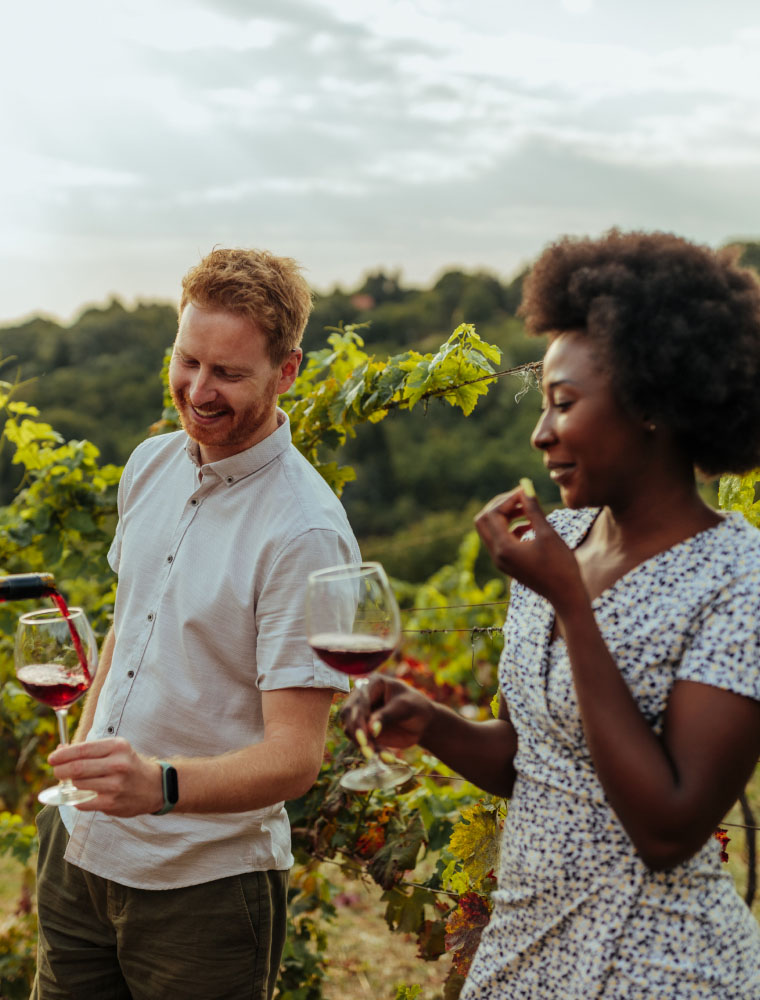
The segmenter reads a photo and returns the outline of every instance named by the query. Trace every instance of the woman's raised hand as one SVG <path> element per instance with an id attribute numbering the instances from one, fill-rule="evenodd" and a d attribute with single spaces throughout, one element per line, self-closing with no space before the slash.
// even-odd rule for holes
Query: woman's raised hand
<path id="1" fill-rule="evenodd" d="M 573 553 L 548 522 L 533 491 L 531 482 L 527 479 L 519 487 L 493 498 L 475 517 L 475 526 L 496 567 L 546 598 L 555 606 L 576 589 L 583 586 L 578 563 Z M 532 530 L 534 537 L 523 542 L 524 536 Z"/>

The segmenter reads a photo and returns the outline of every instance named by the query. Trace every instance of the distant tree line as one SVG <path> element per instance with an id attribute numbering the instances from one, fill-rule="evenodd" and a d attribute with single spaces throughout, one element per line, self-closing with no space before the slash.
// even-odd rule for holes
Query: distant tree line
<path id="1" fill-rule="evenodd" d="M 357 469 L 358 479 L 347 486 L 342 499 L 366 552 L 384 559 L 399 576 L 415 580 L 452 557 L 458 540 L 477 506 L 524 475 L 533 476 L 544 499 L 551 503 L 557 495 L 544 475 L 540 459 L 529 447 L 529 436 L 540 406 L 540 395 L 531 389 L 515 399 L 524 386 L 513 376 L 502 378 L 466 421 L 442 401 L 398 420 L 390 418 L 377 425 L 363 425 L 345 447 L 343 459 Z M 130 310 L 114 298 L 104 306 L 88 307 L 67 327 L 39 316 L 16 326 L 0 327 L 0 380 L 19 383 L 15 395 L 39 407 L 42 417 L 68 439 L 86 438 L 98 446 L 103 461 L 121 464 L 162 413 L 162 387 L 159 375 L 165 351 L 176 333 L 176 307 L 165 303 L 140 303 Z M 368 352 L 384 356 L 411 349 L 435 350 L 460 322 L 474 323 L 483 339 L 502 347 L 502 370 L 539 358 L 543 343 L 527 338 L 516 315 L 524 273 L 505 283 L 491 273 L 451 269 L 440 276 L 430 288 L 406 287 L 399 273 L 373 272 L 352 292 L 338 287 L 317 297 L 304 340 L 305 352 L 323 348 L 328 329 L 351 323 L 368 324 L 360 330 Z M 10 464 L 10 452 L 0 444 L 0 505 L 7 504 L 18 486 L 18 473 Z M 742 243 L 744 262 L 760 271 L 760 243 Z M 389 536 L 400 534 L 396 543 L 389 545 Z"/>

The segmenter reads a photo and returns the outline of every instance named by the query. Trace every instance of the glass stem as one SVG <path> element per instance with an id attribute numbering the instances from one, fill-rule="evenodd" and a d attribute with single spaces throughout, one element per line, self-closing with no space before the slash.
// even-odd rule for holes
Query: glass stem
<path id="1" fill-rule="evenodd" d="M 380 778 L 389 771 L 389 767 L 379 757 L 378 753 L 375 751 L 373 756 L 367 760 L 361 766 L 366 773 L 376 779 Z M 365 676 L 359 676 L 354 679 L 354 685 L 357 689 L 369 685 L 369 679 Z"/>
<path id="2" fill-rule="evenodd" d="M 59 735 L 59 741 L 62 746 L 68 745 L 69 741 L 67 718 L 68 708 L 54 709 L 57 720 Z M 68 788 L 74 788 L 73 781 L 69 778 L 61 780 L 60 784 Z"/>

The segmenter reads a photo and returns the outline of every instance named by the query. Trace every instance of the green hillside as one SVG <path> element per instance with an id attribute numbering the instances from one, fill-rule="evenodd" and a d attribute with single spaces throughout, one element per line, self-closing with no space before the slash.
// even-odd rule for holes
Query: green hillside
<path id="1" fill-rule="evenodd" d="M 513 485 L 522 474 L 532 476 L 544 501 L 555 502 L 557 494 L 544 475 L 539 456 L 529 446 L 529 436 L 540 407 L 539 393 L 512 375 L 500 379 L 467 420 L 442 401 L 375 425 L 364 425 L 344 449 L 341 460 L 356 466 L 358 479 L 347 486 L 343 500 L 366 553 L 384 559 L 391 570 L 412 580 L 446 561 L 475 510 L 492 495 Z M 176 310 L 171 304 L 141 303 L 129 310 L 115 299 L 102 306 L 86 308 L 68 327 L 40 317 L 0 331 L 0 380 L 19 384 L 15 395 L 39 407 L 43 418 L 68 439 L 88 439 L 99 447 L 103 461 L 121 464 L 162 413 L 161 364 L 176 330 Z M 338 288 L 318 296 L 304 339 L 305 351 L 322 348 L 329 328 L 348 323 L 368 324 L 361 332 L 368 350 L 382 357 L 412 348 L 434 351 L 460 322 L 475 323 L 481 337 L 502 347 L 502 370 L 540 357 L 544 343 L 527 337 L 516 315 L 523 275 L 505 283 L 490 273 L 450 270 L 427 289 L 406 287 L 398 274 L 372 273 L 353 292 Z M 0 441 L 0 505 L 8 503 L 19 482 L 8 451 Z M 744 243 L 744 261 L 760 268 L 760 243 Z"/>

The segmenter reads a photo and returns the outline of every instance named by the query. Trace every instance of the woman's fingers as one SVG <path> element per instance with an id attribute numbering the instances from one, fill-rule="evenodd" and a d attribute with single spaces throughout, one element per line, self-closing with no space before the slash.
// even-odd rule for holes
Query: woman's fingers
<path id="1" fill-rule="evenodd" d="M 359 733 L 371 744 L 378 746 L 409 746 L 416 742 L 424 728 L 429 715 L 429 700 L 404 682 L 379 674 L 371 676 L 367 684 L 355 689 L 340 712 L 346 733 L 358 744 L 362 739 Z"/>
<path id="2" fill-rule="evenodd" d="M 542 510 L 531 481 L 524 477 L 517 488 L 492 499 L 475 518 L 475 526 L 495 565 L 504 572 L 532 585 L 535 574 L 539 573 L 548 556 L 548 552 L 543 551 L 549 536 L 554 534 Z M 523 542 L 528 531 L 534 532 L 536 542 Z M 531 579 L 522 579 L 527 575 Z"/>
<path id="3" fill-rule="evenodd" d="M 518 488 L 493 498 L 475 518 L 475 527 L 484 543 L 495 560 L 509 552 L 511 546 L 518 544 L 525 533 L 533 527 L 529 505 L 532 501 L 527 499 L 522 488 Z M 537 502 L 533 498 L 532 502 L 537 508 Z"/>

